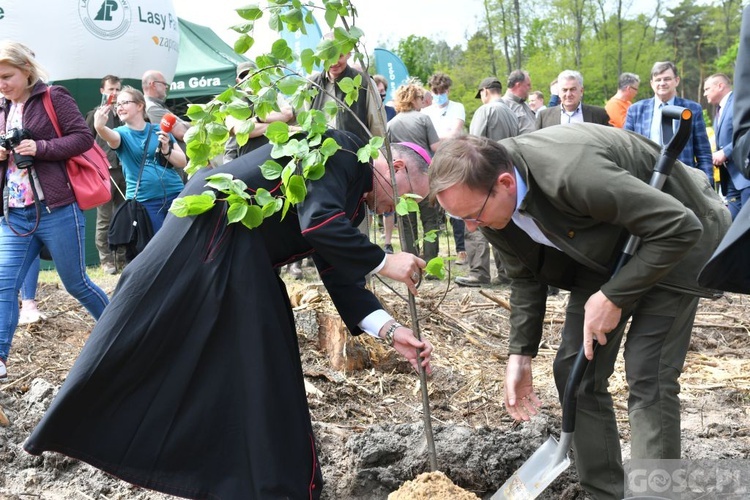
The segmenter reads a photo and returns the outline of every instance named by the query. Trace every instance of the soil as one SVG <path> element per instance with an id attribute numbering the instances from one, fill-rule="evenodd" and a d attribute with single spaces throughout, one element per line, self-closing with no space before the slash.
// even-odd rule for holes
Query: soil
<path id="1" fill-rule="evenodd" d="M 332 369 L 327 354 L 320 349 L 316 320 L 333 310 L 307 267 L 305 281 L 290 283 L 290 292 L 304 303 L 297 308 L 300 345 L 311 413 L 326 481 L 323 498 L 333 499 L 431 498 L 489 498 L 548 437 L 560 435 L 560 410 L 550 372 L 567 296 L 565 291 L 549 300 L 543 347 L 534 365 L 535 385 L 545 405 L 540 415 L 525 424 L 514 423 L 503 407 L 503 379 L 508 327 L 508 310 L 497 303 L 509 298 L 509 288 L 500 286 L 474 290 L 445 285 L 450 281 L 424 281 L 417 302 L 421 331 L 434 345 L 433 375 L 427 383 L 438 473 L 430 474 L 429 453 L 425 438 L 419 377 L 390 350 L 366 335 L 349 340 L 347 347 L 365 352 L 364 367 L 342 371 Z M 0 499 L 166 499 L 171 497 L 140 489 L 62 455 L 46 453 L 41 458 L 26 454 L 21 447 L 54 396 L 90 332 L 94 322 L 78 304 L 56 283 L 42 283 L 39 290 L 40 308 L 48 318 L 40 324 L 18 327 L 8 367 L 9 382 L 0 387 Z M 748 296 L 729 294 L 715 301 L 702 300 L 682 381 L 683 423 L 683 456 L 689 459 L 750 459 L 750 356 Z M 610 381 L 621 429 L 624 458 L 629 457 L 629 434 L 626 409 L 627 389 L 621 364 Z M 577 483 L 574 464 L 539 497 L 547 499 L 586 498 Z M 387 307 L 404 323 L 411 324 L 406 303 L 382 282 L 374 284 Z M 94 280 L 111 293 L 117 277 L 95 275 Z"/>

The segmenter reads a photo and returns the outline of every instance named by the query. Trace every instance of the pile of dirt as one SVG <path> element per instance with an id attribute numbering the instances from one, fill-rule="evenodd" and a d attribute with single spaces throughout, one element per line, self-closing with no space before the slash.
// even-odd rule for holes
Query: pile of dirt
<path id="1" fill-rule="evenodd" d="M 456 486 L 481 498 L 489 498 L 550 435 L 559 436 L 560 411 L 551 371 L 566 303 L 565 292 L 549 300 L 542 348 L 534 363 L 535 387 L 545 405 L 539 416 L 524 424 L 514 423 L 503 407 L 503 389 L 508 329 L 507 288 L 497 287 L 480 290 L 449 287 L 443 282 L 424 282 L 418 300 L 421 331 L 434 345 L 433 376 L 427 382 L 439 471 Z M 342 372 L 332 369 L 327 353 L 321 351 L 314 324 L 317 312 L 330 310 L 330 303 L 311 292 L 297 310 L 300 348 L 312 419 L 325 481 L 323 499 L 384 499 L 421 475 L 431 473 L 424 431 L 419 378 L 394 352 L 366 334 L 350 340 L 367 353 L 366 368 Z M 17 329 L 9 364 L 10 382 L 0 387 L 0 405 L 10 423 L 0 427 L 0 498 L 91 498 L 151 500 L 173 498 L 129 485 L 80 462 L 49 452 L 38 458 L 25 453 L 21 447 L 60 386 L 92 328 L 93 320 L 59 285 L 43 284 L 38 291 L 42 310 L 49 318 L 43 323 Z M 702 300 L 682 380 L 683 426 L 683 455 L 687 458 L 750 459 L 750 435 L 746 422 L 750 421 L 750 323 L 748 297 L 730 294 L 717 301 Z M 629 432 L 626 422 L 627 385 L 621 360 L 610 384 L 621 429 L 624 459 L 629 457 Z M 585 498 L 577 484 L 574 464 L 539 498 L 551 500 Z M 375 283 L 386 306 L 401 322 L 410 323 L 407 306 L 392 290 Z M 105 277 L 96 281 L 111 293 L 117 279 Z"/>
<path id="2" fill-rule="evenodd" d="M 433 472 L 421 474 L 411 481 L 407 481 L 401 488 L 388 496 L 388 500 L 469 500 L 480 499 L 475 494 L 466 491 L 458 487 L 446 476 L 440 472 Z"/>

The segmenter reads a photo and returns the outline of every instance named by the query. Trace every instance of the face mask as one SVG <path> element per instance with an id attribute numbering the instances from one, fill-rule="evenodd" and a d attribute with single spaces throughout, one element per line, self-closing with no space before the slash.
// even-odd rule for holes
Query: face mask
<path id="1" fill-rule="evenodd" d="M 438 105 L 438 106 L 442 106 L 448 103 L 448 95 L 446 94 L 434 94 L 434 103 Z"/>
<path id="2" fill-rule="evenodd" d="M 385 101 L 385 100 L 387 96 L 387 94 L 380 94 L 381 100 Z"/>

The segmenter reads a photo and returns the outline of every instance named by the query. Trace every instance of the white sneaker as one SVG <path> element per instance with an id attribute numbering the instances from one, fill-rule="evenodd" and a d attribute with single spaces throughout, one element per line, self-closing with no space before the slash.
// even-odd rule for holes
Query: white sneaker
<path id="1" fill-rule="evenodd" d="M 5 363 L 1 360 L 0 361 L 0 383 L 4 383 L 7 382 L 7 371 Z"/>
<path id="2" fill-rule="evenodd" d="M 21 309 L 19 316 L 18 325 L 24 325 L 33 324 L 45 319 L 47 318 L 37 309 Z"/>

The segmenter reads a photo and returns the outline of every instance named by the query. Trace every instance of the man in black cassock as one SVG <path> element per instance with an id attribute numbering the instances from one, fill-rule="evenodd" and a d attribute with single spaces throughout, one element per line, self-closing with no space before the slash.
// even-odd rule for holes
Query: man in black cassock
<path id="1" fill-rule="evenodd" d="M 344 132 L 330 131 L 342 148 L 328 160 L 323 178 L 307 183 L 308 196 L 281 220 L 279 212 L 252 231 L 239 224 L 227 226 L 224 202 L 205 214 L 187 218 L 170 217 L 144 251 L 125 270 L 113 296 L 58 395 L 24 447 L 29 452 L 56 451 L 87 462 L 122 479 L 158 491 L 189 498 L 236 499 L 265 498 L 319 498 L 322 481 L 305 393 L 294 320 L 285 287 L 274 269 L 311 255 L 342 318 L 353 335 L 365 332 L 380 337 L 393 333 L 393 347 L 417 367 L 416 348 L 422 349 L 422 366 L 430 372 L 431 344 L 417 340 L 410 329 L 397 326 L 365 285 L 365 276 L 373 272 L 405 283 L 413 293 L 425 262 L 410 253 L 387 255 L 356 229 L 368 206 L 380 213 L 394 210 L 388 166 L 381 156 L 372 166 L 356 161 L 359 140 Z M 270 158 L 270 144 L 219 168 L 198 173 L 187 185 L 182 195 L 204 192 L 206 176 L 225 171 L 244 181 L 251 191 L 262 187 L 278 195 L 281 182 L 264 180 L 258 167 Z M 393 145 L 397 191 L 427 195 L 427 158 L 408 147 Z"/>

